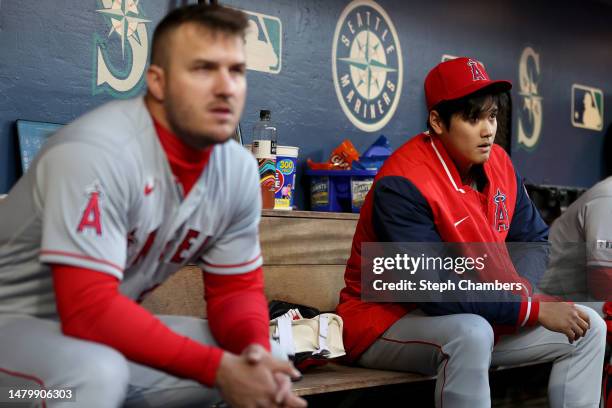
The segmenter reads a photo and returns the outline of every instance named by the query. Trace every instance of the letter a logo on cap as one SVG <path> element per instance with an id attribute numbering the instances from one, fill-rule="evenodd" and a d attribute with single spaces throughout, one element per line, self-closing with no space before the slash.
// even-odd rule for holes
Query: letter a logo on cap
<path id="1" fill-rule="evenodd" d="M 486 78 L 482 71 L 481 71 L 479 66 L 477 62 L 471 59 L 469 59 L 467 63 L 470 66 L 473 78 L 474 81 L 481 80 L 486 80 Z"/>

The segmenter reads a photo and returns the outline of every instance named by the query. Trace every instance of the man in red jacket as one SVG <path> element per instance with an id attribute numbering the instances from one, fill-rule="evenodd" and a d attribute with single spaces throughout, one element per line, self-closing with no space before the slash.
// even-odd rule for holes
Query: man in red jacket
<path id="1" fill-rule="evenodd" d="M 491 365 L 507 365 L 538 361 L 554 361 L 549 386 L 549 398 L 553 407 L 596 407 L 599 401 L 601 365 L 604 351 L 605 326 L 603 320 L 590 309 L 561 302 L 539 302 L 531 293 L 545 267 L 545 257 L 533 259 L 528 268 L 506 267 L 483 271 L 498 280 L 520 285 L 520 293 L 502 292 L 498 301 L 482 301 L 471 296 L 418 303 L 375 303 L 362 300 L 369 283 L 362 279 L 362 260 L 366 265 L 373 255 L 363 252 L 369 242 L 419 243 L 486 243 L 491 248 L 501 248 L 507 241 L 546 243 L 548 229 L 527 194 L 506 153 L 493 143 L 497 130 L 497 113 L 505 107 L 506 93 L 512 85 L 506 81 L 492 81 L 480 62 L 469 58 L 460 58 L 438 64 L 425 79 L 429 131 L 415 136 L 391 155 L 379 172 L 362 208 L 345 274 L 346 287 L 342 290 L 337 310 L 344 320 L 344 342 L 350 359 L 366 367 L 419 372 L 437 376 L 435 400 L 438 407 L 490 407 L 488 372 Z M 499 334 L 514 332 L 495 342 Z M 426 277 L 435 281 L 435 272 Z"/>
<path id="2" fill-rule="evenodd" d="M 276 406 L 303 407 L 306 403 L 291 393 L 289 376 L 297 374 L 290 363 L 272 358 L 268 336 L 268 312 L 264 294 L 258 231 L 261 207 L 258 172 L 253 156 L 231 139 L 243 109 L 246 91 L 244 37 L 247 21 L 244 13 L 224 7 L 194 5 L 175 10 L 163 19 L 154 33 L 147 96 L 106 104 L 63 128 L 43 148 L 33 165 L 0 205 L 0 385 L 2 390 L 47 389 L 46 405 L 87 407 L 152 406 L 169 407 L 206 406 L 222 398 L 233 407 Z M 203 270 L 208 320 L 176 316 L 155 317 L 137 303 L 145 294 L 188 263 L 198 264 Z M 27 396 L 12 394 L 15 402 Z"/>

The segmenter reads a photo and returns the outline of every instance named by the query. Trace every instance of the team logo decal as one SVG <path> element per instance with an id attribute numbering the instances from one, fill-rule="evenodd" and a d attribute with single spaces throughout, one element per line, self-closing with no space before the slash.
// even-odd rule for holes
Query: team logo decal
<path id="1" fill-rule="evenodd" d="M 86 231 L 91 230 L 98 236 L 102 235 L 100 205 L 100 201 L 104 198 L 98 181 L 97 181 L 90 186 L 86 188 L 85 192 L 87 199 L 86 205 L 82 211 L 79 224 L 77 228 L 77 232 L 82 233 Z"/>
<path id="2" fill-rule="evenodd" d="M 487 79 L 481 70 L 481 69 L 478 62 L 471 59 L 469 59 L 467 64 L 471 69 L 472 76 L 474 81 L 482 80 L 486 80 Z"/>
<path id="3" fill-rule="evenodd" d="M 519 79 L 520 89 L 519 94 L 521 98 L 518 111 L 518 144 L 528 149 L 533 149 L 538 143 L 542 127 L 542 97 L 539 93 L 538 87 L 540 78 L 540 56 L 530 47 L 526 47 L 522 53 L 519 64 Z"/>
<path id="4" fill-rule="evenodd" d="M 506 195 L 498 188 L 493 200 L 496 206 L 495 211 L 495 228 L 498 232 L 505 231 L 509 230 L 509 224 L 507 208 L 505 203 L 506 199 Z"/>
<path id="5" fill-rule="evenodd" d="M 389 122 L 398 106 L 402 87 L 403 70 L 401 50 L 397 32 L 391 20 L 383 8 L 372 0 L 354 0 L 344 9 L 337 23 L 333 41 L 332 58 L 332 74 L 337 97 L 344 113 L 355 126 L 363 131 L 374 132 L 382 128 Z"/>
<path id="6" fill-rule="evenodd" d="M 597 88 L 576 84 L 572 84 L 572 115 L 571 119 L 573 127 L 576 127 L 599 131 L 603 129 L 603 115 L 604 111 L 603 107 L 604 99 L 604 95 L 602 90 Z"/>
<path id="7" fill-rule="evenodd" d="M 249 26 L 246 33 L 246 39 L 245 48 L 247 65 L 247 69 L 268 73 L 276 74 L 280 73 L 282 65 L 282 24 L 280 19 L 276 17 L 254 12 L 246 11 L 248 18 L 248 22 Z"/>
<path id="8" fill-rule="evenodd" d="M 150 20 L 142 18 L 142 7 L 139 0 L 98 0 L 100 8 L 96 10 L 105 20 L 110 30 L 106 38 L 94 33 L 94 62 L 93 95 L 106 92 L 116 97 L 126 98 L 138 93 L 144 85 L 144 74 L 147 63 L 149 48 L 149 39 L 146 25 Z"/>

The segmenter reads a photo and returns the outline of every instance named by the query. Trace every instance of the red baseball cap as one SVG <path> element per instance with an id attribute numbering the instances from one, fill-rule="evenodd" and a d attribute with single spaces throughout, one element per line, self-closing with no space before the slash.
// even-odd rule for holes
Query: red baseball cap
<path id="1" fill-rule="evenodd" d="M 512 86 L 511 81 L 501 80 L 491 80 L 484 67 L 479 61 L 466 57 L 461 57 L 440 63 L 431 70 L 425 79 L 425 93 L 428 111 L 431 111 L 439 102 L 457 99 L 466 96 L 487 87 L 495 87 L 501 92 L 510 90 Z"/>

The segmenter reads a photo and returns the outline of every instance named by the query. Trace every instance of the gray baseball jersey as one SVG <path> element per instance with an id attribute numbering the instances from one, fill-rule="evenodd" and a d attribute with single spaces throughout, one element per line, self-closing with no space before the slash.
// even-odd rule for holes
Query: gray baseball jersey
<path id="1" fill-rule="evenodd" d="M 57 317 L 49 264 L 56 263 L 87 268 L 112 275 L 121 280 L 120 291 L 132 299 L 138 299 L 188 262 L 199 264 L 205 271 L 217 274 L 236 274 L 251 271 L 262 265 L 258 236 L 261 202 L 256 161 L 248 151 L 232 140 L 214 147 L 208 165 L 187 196 L 183 198 L 155 132 L 153 124 L 142 97 L 129 100 L 111 102 L 89 113 L 62 129 L 45 145 L 27 173 L 0 204 L 0 313 L 23 313 L 39 317 Z"/>
<path id="2" fill-rule="evenodd" d="M 589 296 L 587 270 L 586 266 L 612 268 L 612 177 L 608 177 L 591 188 L 572 204 L 568 208 L 551 226 L 549 238 L 552 246 L 549 268 L 541 281 L 540 288 L 547 293 L 569 297 L 572 301 L 585 301 L 592 300 Z"/>

